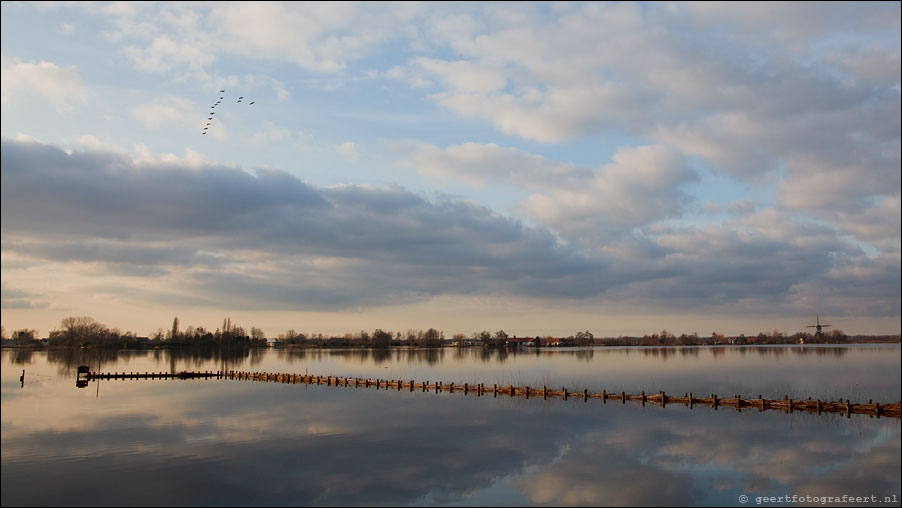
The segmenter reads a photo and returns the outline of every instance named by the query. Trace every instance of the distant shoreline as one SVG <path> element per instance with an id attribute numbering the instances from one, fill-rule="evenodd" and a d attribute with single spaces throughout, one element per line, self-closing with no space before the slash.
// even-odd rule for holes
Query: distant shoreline
<path id="1" fill-rule="evenodd" d="M 623 343 L 624 338 L 596 339 L 591 344 L 544 346 L 512 346 L 502 347 L 479 345 L 464 345 L 447 343 L 440 346 L 394 345 L 383 348 L 376 348 L 367 345 L 350 343 L 338 345 L 320 344 L 252 345 L 237 346 L 240 349 L 269 349 L 280 350 L 307 349 L 414 350 L 460 348 L 476 349 L 529 350 L 554 350 L 593 347 L 601 348 L 612 347 L 645 348 L 689 348 L 723 346 L 843 346 L 866 344 L 901 344 L 902 340 L 897 334 L 884 336 L 850 337 L 846 342 L 781 342 L 777 343 L 739 342 L 706 343 L 692 344 L 654 343 L 649 344 Z M 60 346 L 41 344 L 20 345 L 7 343 L 2 344 L 2 349 L 59 350 L 184 350 L 207 349 L 234 349 L 236 346 L 202 344 L 187 346 L 183 344 L 171 345 L 138 344 L 131 342 L 127 344 L 82 347 L 76 346 Z M 642 338 L 630 338 L 638 340 Z"/>

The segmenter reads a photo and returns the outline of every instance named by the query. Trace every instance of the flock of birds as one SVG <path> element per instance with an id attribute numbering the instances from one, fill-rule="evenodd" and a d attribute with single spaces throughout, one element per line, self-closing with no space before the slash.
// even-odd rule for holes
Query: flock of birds
<path id="1" fill-rule="evenodd" d="M 209 114 L 210 115 L 207 119 L 207 122 L 202 132 L 203 135 L 205 135 L 212 124 L 212 120 L 214 119 L 215 111 L 214 111 L 217 106 L 221 104 L 223 99 L 224 99 L 224 95 L 222 95 L 211 107 Z M 239 96 L 236 103 L 242 103 L 244 98 L 243 96 Z M 219 90 L 220 94 L 225 94 L 225 90 Z M 246 104 L 253 105 L 256 101 L 252 101 Z"/>

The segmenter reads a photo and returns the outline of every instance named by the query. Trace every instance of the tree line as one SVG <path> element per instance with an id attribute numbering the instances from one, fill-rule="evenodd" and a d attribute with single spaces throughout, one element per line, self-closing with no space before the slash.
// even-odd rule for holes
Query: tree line
<path id="1" fill-rule="evenodd" d="M 696 333 L 676 335 L 665 330 L 640 337 L 628 336 L 597 338 L 589 331 L 581 331 L 566 337 L 539 336 L 520 338 L 512 337 L 502 329 L 492 333 L 486 330 L 474 332 L 470 335 L 456 334 L 446 341 L 444 332 L 433 328 L 426 330 L 388 331 L 378 328 L 371 332 L 363 331 L 336 336 L 327 336 L 320 333 L 302 333 L 291 329 L 270 340 L 259 327 L 246 328 L 232 323 L 231 318 L 225 317 L 220 328 L 209 330 L 202 326 L 181 328 L 178 317 L 174 318 L 171 326 L 167 329 L 159 328 L 148 337 L 139 337 L 132 332 L 123 332 L 117 328 L 110 328 L 87 316 L 75 316 L 63 319 L 59 328 L 50 332 L 45 340 L 39 339 L 37 331 L 32 329 L 15 330 L 9 339 L 2 328 L 3 345 L 28 346 L 46 346 L 64 348 L 125 348 L 130 349 L 210 347 L 243 348 L 271 346 L 278 347 L 356 347 L 378 349 L 403 346 L 429 348 L 441 347 L 447 344 L 463 346 L 481 346 L 487 348 L 505 348 L 513 345 L 526 344 L 540 347 L 555 346 L 666 346 L 825 343 L 841 344 L 859 342 L 900 342 L 899 336 L 860 336 L 850 337 L 840 330 L 812 334 L 803 332 L 787 335 L 777 330 L 752 336 L 728 336 L 715 332 L 708 336 L 700 336 Z"/>

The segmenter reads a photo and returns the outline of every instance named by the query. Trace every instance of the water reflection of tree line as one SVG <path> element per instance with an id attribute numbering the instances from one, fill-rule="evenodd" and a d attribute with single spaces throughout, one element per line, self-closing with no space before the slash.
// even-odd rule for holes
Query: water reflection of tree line
<path id="1" fill-rule="evenodd" d="M 222 347 L 211 346 L 186 349 L 131 350 L 62 348 L 46 350 L 48 363 L 59 365 L 60 375 L 73 375 L 78 365 L 88 365 L 100 371 L 104 364 L 123 364 L 134 358 L 150 358 L 158 364 L 168 363 L 170 372 L 181 371 L 180 364 L 193 364 L 197 368 L 216 362 L 221 370 L 235 370 L 243 366 L 259 365 L 268 351 L 272 351 L 278 359 L 289 364 L 299 361 L 319 362 L 325 358 L 339 356 L 357 360 L 361 364 L 372 362 L 378 365 L 393 359 L 397 363 L 436 365 L 442 362 L 446 355 L 452 355 L 455 360 L 473 358 L 485 363 L 503 363 L 519 355 L 526 355 L 538 357 L 565 354 L 587 362 L 595 357 L 596 348 L 552 350 L 531 348 L 521 350 L 501 348 L 357 349 L 334 349 L 302 348 L 266 349 L 246 347 Z M 849 353 L 848 347 L 798 347 L 735 346 L 731 347 L 666 347 L 624 348 L 615 351 L 626 356 L 636 351 L 647 357 L 666 359 L 676 357 L 696 357 L 705 350 L 713 357 L 723 357 L 728 351 L 736 351 L 742 356 L 755 354 L 761 357 L 781 358 L 790 354 L 841 357 Z M 30 364 L 35 350 L 28 348 L 10 349 L 10 362 L 19 365 Z M 615 350 L 604 348 L 606 352 Z"/>
<path id="2" fill-rule="evenodd" d="M 752 347 L 740 346 L 738 347 L 714 347 L 702 349 L 697 347 L 650 347 L 637 349 L 645 356 L 666 359 L 673 357 L 678 354 L 682 357 L 697 357 L 701 351 L 709 351 L 711 355 L 716 357 L 723 356 L 729 350 L 736 351 L 742 356 L 756 354 L 763 357 L 782 357 L 791 353 L 797 355 L 813 354 L 817 356 L 831 356 L 840 357 L 848 354 L 848 348 L 844 347 L 778 347 L 756 346 Z"/>
<path id="3" fill-rule="evenodd" d="M 357 348 L 341 349 L 295 348 L 274 348 L 273 352 L 279 359 L 291 364 L 297 361 L 310 361 L 317 362 L 327 357 L 343 357 L 356 360 L 362 364 L 370 363 L 381 364 L 393 359 L 395 363 L 417 364 L 422 363 L 430 365 L 441 363 L 448 354 L 456 360 L 473 358 L 485 363 L 502 363 L 518 355 L 542 356 L 562 354 L 572 354 L 578 359 L 587 361 L 594 357 L 595 349 L 563 350 L 544 350 L 533 348 L 520 350 L 516 349 L 471 347 L 469 348 L 427 348 L 361 349 Z"/>
<path id="4" fill-rule="evenodd" d="M 83 349 L 72 348 L 46 349 L 48 363 L 56 365 L 60 375 L 73 376 L 78 366 L 86 365 L 98 371 L 105 365 L 116 365 L 120 368 L 131 360 L 151 358 L 156 364 L 168 364 L 168 372 L 178 372 L 185 369 L 179 364 L 192 364 L 199 367 L 209 363 L 218 363 L 220 370 L 235 370 L 244 365 L 253 366 L 260 364 L 265 353 L 262 349 L 243 347 L 233 348 L 211 347 L 191 348 L 193 349 L 149 350 Z M 14 350 L 12 357 L 13 363 L 23 363 L 19 354 L 25 350 Z"/>

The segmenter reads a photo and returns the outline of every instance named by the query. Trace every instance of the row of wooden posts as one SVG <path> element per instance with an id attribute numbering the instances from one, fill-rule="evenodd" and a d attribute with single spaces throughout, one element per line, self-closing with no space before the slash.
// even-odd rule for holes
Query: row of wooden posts
<path id="1" fill-rule="evenodd" d="M 782 399 L 766 399 L 759 395 L 757 399 L 743 399 L 737 393 L 732 397 L 722 398 L 715 394 L 706 397 L 687 393 L 682 396 L 669 395 L 662 391 L 655 394 L 647 394 L 643 391 L 639 395 L 602 391 L 598 393 L 591 393 L 586 389 L 582 391 L 571 391 L 565 388 L 559 390 L 508 385 L 462 384 L 424 381 L 357 378 L 303 374 L 230 371 L 181 372 L 176 373 L 93 373 L 79 371 L 85 375 L 84 380 L 141 379 L 186 379 L 209 378 L 335 386 L 371 388 L 400 391 L 443 392 L 459 392 L 465 395 L 537 398 L 560 398 L 564 400 L 580 400 L 599 399 L 605 404 L 609 401 L 652 403 L 664 407 L 668 404 L 681 404 L 691 408 L 697 405 L 709 406 L 716 410 L 720 405 L 740 411 L 745 408 L 760 410 L 779 410 L 788 413 L 799 411 L 820 414 L 845 414 L 848 418 L 853 414 L 900 419 L 902 415 L 902 401 L 894 403 L 875 403 L 870 399 L 867 404 L 853 403 L 849 400 L 829 401 L 813 400 L 794 400 L 786 396 Z"/>

